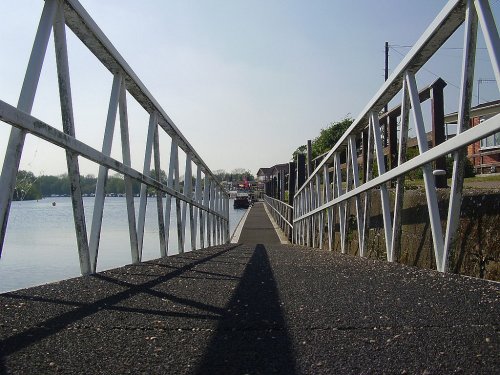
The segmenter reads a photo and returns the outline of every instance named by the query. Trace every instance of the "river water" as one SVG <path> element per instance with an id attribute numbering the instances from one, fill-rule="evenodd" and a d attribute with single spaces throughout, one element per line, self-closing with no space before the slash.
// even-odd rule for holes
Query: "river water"
<path id="1" fill-rule="evenodd" d="M 5 242 L 0 263 L 0 292 L 4 292 L 79 276 L 80 271 L 71 203 L 71 199 L 63 197 L 47 198 L 37 201 L 22 201 L 12 202 Z M 130 246 L 125 198 L 110 197 L 105 199 L 105 204 L 97 267 L 98 271 L 119 267 L 131 263 Z M 148 198 L 142 260 L 156 259 L 160 257 L 156 203 L 156 198 Z M 175 207 L 173 203 L 171 217 L 168 255 L 178 254 Z M 232 233 L 246 210 L 234 210 L 230 200 L 230 233 Z M 90 229 L 94 202 L 94 198 L 84 198 L 84 203 L 88 232 Z M 189 219 L 186 230 L 186 252 L 190 247 Z M 140 198 L 136 198 L 135 205 L 137 218 Z"/>

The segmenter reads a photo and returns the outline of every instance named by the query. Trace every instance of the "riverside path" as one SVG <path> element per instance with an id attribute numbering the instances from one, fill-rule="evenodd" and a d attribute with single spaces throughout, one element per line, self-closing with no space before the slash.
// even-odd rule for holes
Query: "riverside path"
<path id="1" fill-rule="evenodd" d="M 84 373 L 253 374 L 416 373 L 420 374 L 475 373 L 491 374 L 500 372 L 498 337 L 499 307 L 499 283 L 301 247 L 281 244 L 261 202 L 251 208 L 240 236 L 240 243 L 223 245 L 111 270 L 96 274 L 0 295 L 1 315 L 0 323 L 1 341 L 0 373 Z"/>

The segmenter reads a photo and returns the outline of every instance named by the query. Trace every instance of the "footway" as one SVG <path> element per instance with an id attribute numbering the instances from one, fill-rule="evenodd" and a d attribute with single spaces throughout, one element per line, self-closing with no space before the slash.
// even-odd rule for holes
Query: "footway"
<path id="1" fill-rule="evenodd" d="M 219 246 L 46 285 L 0 295 L 2 314 L 0 321 L 1 351 L 0 373 L 112 373 L 243 374 L 422 373 L 496 373 L 500 371 L 498 337 L 500 284 L 486 281 L 300 247 L 281 245 L 271 234 L 258 206 L 254 206 L 241 235 L 249 243 Z M 262 218 L 261 235 L 253 219 L 258 217 Z"/>

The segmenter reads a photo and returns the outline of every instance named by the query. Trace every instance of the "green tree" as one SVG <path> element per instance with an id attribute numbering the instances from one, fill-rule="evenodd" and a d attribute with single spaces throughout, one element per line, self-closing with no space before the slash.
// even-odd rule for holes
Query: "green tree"
<path id="1" fill-rule="evenodd" d="M 112 176 L 108 177 L 106 184 L 106 187 L 105 192 L 109 194 L 109 193 L 114 194 L 124 194 L 125 192 L 125 185 L 123 177 L 121 174 L 116 173 Z"/>
<path id="2" fill-rule="evenodd" d="M 296 161 L 298 153 L 299 154 L 306 154 L 307 152 L 307 145 L 301 145 L 293 152 L 292 156 L 292 160 L 295 161 Z"/>
<path id="3" fill-rule="evenodd" d="M 28 171 L 20 170 L 17 175 L 16 182 L 16 187 L 15 185 L 13 200 L 17 201 L 20 200 L 29 200 L 40 199 L 42 196 L 38 187 L 36 184 L 37 179 L 33 173 Z"/>
<path id="4" fill-rule="evenodd" d="M 327 128 L 321 129 L 320 135 L 313 140 L 312 145 L 312 154 L 313 158 L 325 153 L 332 149 L 338 141 L 341 138 L 352 123 L 354 119 L 347 117 L 340 121 L 331 123 Z"/>
<path id="5" fill-rule="evenodd" d="M 349 117 L 346 117 L 340 121 L 330 123 L 329 126 L 320 130 L 320 134 L 312 142 L 312 157 L 314 158 L 327 152 L 333 148 L 337 142 L 343 135 L 352 123 L 353 119 Z M 293 152 L 292 156 L 292 160 L 296 160 L 298 154 L 307 154 L 307 145 L 301 145 Z"/>
<path id="6" fill-rule="evenodd" d="M 96 187 L 97 179 L 94 175 L 90 174 L 89 174 L 85 176 L 80 176 L 80 182 L 81 186 L 82 194 L 91 194 L 95 193 Z"/>

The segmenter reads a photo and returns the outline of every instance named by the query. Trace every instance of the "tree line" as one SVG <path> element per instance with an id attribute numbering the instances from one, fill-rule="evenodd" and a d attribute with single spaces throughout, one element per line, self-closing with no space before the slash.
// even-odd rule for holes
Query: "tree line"
<path id="1" fill-rule="evenodd" d="M 49 175 L 36 176 L 30 171 L 20 170 L 17 175 L 16 185 L 13 198 L 15 200 L 34 200 L 52 196 L 69 196 L 71 192 L 70 181 L 67 174 L 62 174 L 57 176 Z M 220 181 L 241 181 L 244 177 L 249 181 L 253 181 L 254 177 L 249 171 L 242 168 L 238 168 L 229 173 L 222 170 L 215 171 L 214 174 Z M 125 194 L 125 182 L 122 174 L 116 173 L 116 174 L 108 176 L 105 191 L 106 194 Z M 90 195 L 94 194 L 96 189 L 97 177 L 91 174 L 86 175 L 80 175 L 80 184 L 83 195 Z M 134 195 L 140 195 L 141 183 L 132 179 L 132 190 Z M 166 184 L 167 180 L 167 175 L 164 170 L 160 170 L 160 182 Z M 147 194 L 154 194 L 156 190 L 148 186 Z M 150 176 L 156 179 L 156 172 L 154 169 L 150 171 Z M 179 185 L 183 186 L 182 177 Z M 196 179 L 193 176 L 193 187 Z"/>
<path id="2" fill-rule="evenodd" d="M 339 121 L 330 123 L 328 127 L 321 129 L 320 133 L 312 142 L 312 157 L 313 159 L 331 150 L 347 130 L 354 121 L 351 117 L 346 117 Z M 474 177 L 474 169 L 472 164 L 468 158 L 465 158 L 465 164 L 464 177 Z M 406 174 L 409 179 L 423 179 L 423 173 L 421 168 L 418 168 Z M 307 154 L 307 145 L 301 145 L 292 153 L 292 160 L 296 160 L 297 154 Z M 446 156 L 446 169 L 448 177 L 451 177 L 453 166 L 453 158 L 450 156 Z M 408 148 L 406 153 L 407 155 L 407 161 L 420 154 L 417 148 Z M 378 171 L 376 161 L 373 162 L 373 175 L 377 177 Z M 345 162 L 345 153 L 340 154 L 341 162 Z"/>
<path id="3" fill-rule="evenodd" d="M 224 171 L 226 170 L 220 169 L 213 171 L 214 176 L 215 176 L 221 181 L 235 182 L 242 181 L 245 179 L 248 181 L 254 181 L 255 179 L 254 175 L 247 169 L 241 168 L 237 168 L 229 172 Z"/>
<path id="4" fill-rule="evenodd" d="M 13 200 L 29 200 L 40 199 L 44 197 L 57 196 L 69 196 L 71 191 L 69 178 L 67 174 L 63 174 L 58 176 L 48 175 L 35 176 L 31 171 L 19 170 L 17 177 Z M 125 191 L 125 185 L 123 177 L 119 173 L 108 177 L 105 190 L 106 194 L 123 194 Z M 80 184 L 83 195 L 91 195 L 95 193 L 97 177 L 91 174 L 80 176 Z M 134 194 L 140 194 L 140 183 L 134 180 L 132 184 Z"/>

